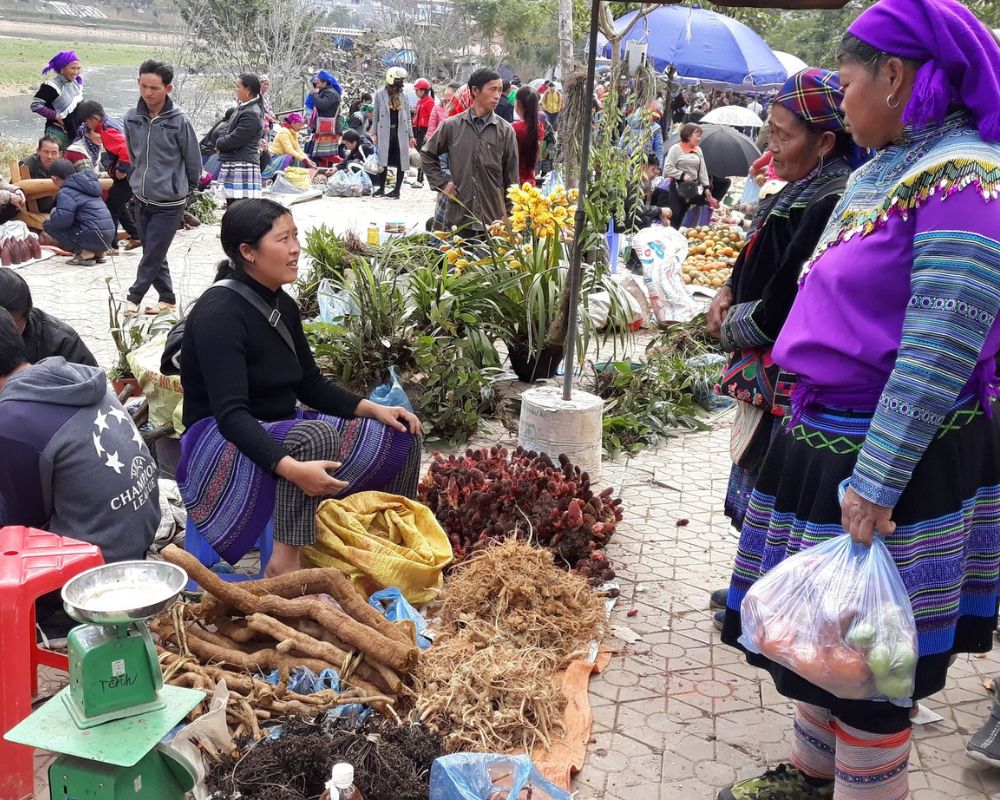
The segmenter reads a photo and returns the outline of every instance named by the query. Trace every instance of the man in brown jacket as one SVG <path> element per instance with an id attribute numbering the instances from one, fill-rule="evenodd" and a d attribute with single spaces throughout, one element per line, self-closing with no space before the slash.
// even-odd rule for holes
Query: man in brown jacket
<path id="1" fill-rule="evenodd" d="M 490 69 L 478 69 L 471 75 L 468 82 L 473 104 L 468 110 L 444 121 L 423 148 L 421 154 L 422 167 L 432 187 L 455 200 L 449 204 L 447 224 L 461 226 L 467 233 L 482 232 L 493 222 L 503 218 L 508 211 L 507 188 L 518 181 L 518 158 L 516 140 L 512 126 L 495 113 L 502 91 L 502 80 L 498 73 Z M 439 157 L 447 153 L 451 179 L 442 169 Z"/>

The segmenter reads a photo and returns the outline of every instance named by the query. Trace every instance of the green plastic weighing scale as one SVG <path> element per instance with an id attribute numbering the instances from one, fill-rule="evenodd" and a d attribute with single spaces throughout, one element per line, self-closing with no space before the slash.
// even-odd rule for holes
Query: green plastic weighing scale
<path id="1" fill-rule="evenodd" d="M 69 685 L 4 736 L 10 741 L 61 753 L 49 769 L 49 800 L 182 800 L 197 780 L 194 766 L 161 741 L 205 696 L 201 691 L 165 685 L 155 648 L 145 621 L 171 605 L 189 580 L 184 570 L 166 562 L 136 561 L 109 564 L 80 573 L 65 585 L 61 594 L 67 613 L 82 623 L 68 635 Z"/>

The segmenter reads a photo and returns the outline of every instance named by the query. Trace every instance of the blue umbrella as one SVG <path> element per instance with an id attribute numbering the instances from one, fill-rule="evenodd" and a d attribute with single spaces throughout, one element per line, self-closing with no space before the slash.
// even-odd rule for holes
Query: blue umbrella
<path id="1" fill-rule="evenodd" d="M 658 71 L 664 71 L 672 65 L 679 76 L 692 79 L 717 81 L 729 84 L 757 86 L 782 83 L 786 77 L 785 69 L 762 38 L 750 28 L 732 18 L 706 9 L 666 4 L 657 8 L 636 24 L 622 42 L 622 56 L 627 40 L 647 43 L 647 58 Z M 639 12 L 635 10 L 615 20 L 615 28 L 620 30 L 627 26 Z M 611 57 L 611 44 L 605 41 L 599 52 L 605 57 Z"/>

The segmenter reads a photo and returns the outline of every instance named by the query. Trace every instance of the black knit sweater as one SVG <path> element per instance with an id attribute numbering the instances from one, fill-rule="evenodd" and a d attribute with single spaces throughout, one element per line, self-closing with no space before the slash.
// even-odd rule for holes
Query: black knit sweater
<path id="1" fill-rule="evenodd" d="M 186 428 L 209 416 L 214 416 L 222 434 L 269 474 L 288 452 L 257 423 L 293 418 L 297 400 L 318 411 L 350 419 L 362 398 L 340 387 L 321 375 L 305 337 L 297 305 L 282 289 L 275 293 L 240 271 L 230 276 L 249 285 L 272 307 L 277 307 L 295 345 L 297 358 L 261 312 L 237 294 L 223 287 L 209 287 L 195 304 L 185 323 L 181 361 L 181 380 L 184 390 L 183 422 Z"/>

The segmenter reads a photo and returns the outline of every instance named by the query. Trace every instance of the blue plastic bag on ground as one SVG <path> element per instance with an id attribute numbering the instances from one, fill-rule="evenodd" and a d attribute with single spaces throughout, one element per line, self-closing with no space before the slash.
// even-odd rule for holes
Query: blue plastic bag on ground
<path id="1" fill-rule="evenodd" d="M 338 673 L 333 669 L 329 668 L 322 671 L 318 675 L 307 667 L 301 666 L 292 670 L 287 686 L 288 690 L 301 694 L 310 694 L 327 689 L 337 692 L 341 691 L 341 685 Z M 357 723 L 363 722 L 372 710 L 369 706 L 354 703 L 337 706 L 326 712 L 328 717 L 345 717 L 354 718 Z M 280 679 L 279 672 L 275 670 L 265 676 L 265 680 L 273 685 L 277 685 Z"/>
<path id="2" fill-rule="evenodd" d="M 400 406 L 413 413 L 413 409 L 406 393 L 399 380 L 395 366 L 390 366 L 389 371 L 389 378 L 391 382 L 377 386 L 370 394 L 369 400 L 374 403 L 385 406 Z"/>
<path id="3" fill-rule="evenodd" d="M 530 800 L 570 800 L 570 794 L 545 780 L 534 767 L 528 755 L 513 756 L 492 754 L 459 753 L 438 758 L 433 762 L 430 779 L 429 800 L 521 800 L 529 795 L 524 790 L 530 788 Z"/>
<path id="4" fill-rule="evenodd" d="M 416 644 L 422 649 L 428 649 L 432 644 L 431 640 L 422 634 L 427 627 L 427 623 L 421 614 L 404 598 L 400 589 L 396 587 L 390 587 L 371 594 L 369 604 L 382 613 L 388 621 L 410 620 L 414 623 L 416 634 Z"/>

